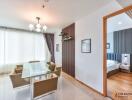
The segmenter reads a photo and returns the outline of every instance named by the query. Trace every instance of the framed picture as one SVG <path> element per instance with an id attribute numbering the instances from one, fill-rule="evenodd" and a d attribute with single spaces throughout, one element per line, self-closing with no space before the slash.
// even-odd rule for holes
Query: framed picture
<path id="1" fill-rule="evenodd" d="M 59 52 L 59 44 L 56 44 L 56 52 Z"/>
<path id="2" fill-rule="evenodd" d="M 85 39 L 81 41 L 81 52 L 84 53 L 91 53 L 91 39 Z"/>
<path id="3" fill-rule="evenodd" d="M 110 49 L 110 43 L 107 43 L 107 49 Z"/>

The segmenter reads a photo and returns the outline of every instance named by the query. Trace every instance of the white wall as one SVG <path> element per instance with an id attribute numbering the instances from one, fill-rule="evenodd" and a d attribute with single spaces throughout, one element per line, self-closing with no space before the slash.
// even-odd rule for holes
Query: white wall
<path id="1" fill-rule="evenodd" d="M 114 51 L 113 52 L 114 48 L 113 50 L 114 42 L 113 38 L 114 40 L 113 36 L 113 32 L 109 33 L 107 35 L 107 43 L 110 43 L 110 49 L 107 49 L 107 53 L 113 53 Z"/>
<path id="2" fill-rule="evenodd" d="M 62 41 L 61 36 L 58 35 L 62 32 L 61 31 L 59 28 L 55 33 L 55 60 L 56 64 L 62 66 L 62 42 L 61 39 Z M 59 44 L 59 52 L 56 52 L 56 44 Z"/>
<path id="3" fill-rule="evenodd" d="M 77 21 L 76 20 L 75 38 L 76 38 L 75 41 L 75 67 L 76 65 L 75 70 L 76 78 L 81 81 L 88 85 L 89 86 L 102 93 L 103 91 L 103 56 L 103 38 L 102 34 L 103 32 L 102 28 L 103 24 L 102 17 L 108 14 L 120 9 L 121 7 L 116 1 L 112 1 L 111 3 L 101 8 L 95 12 Z M 86 38 L 91 38 L 92 42 L 92 53 L 81 53 L 81 40 L 84 39 L 88 39 Z"/>

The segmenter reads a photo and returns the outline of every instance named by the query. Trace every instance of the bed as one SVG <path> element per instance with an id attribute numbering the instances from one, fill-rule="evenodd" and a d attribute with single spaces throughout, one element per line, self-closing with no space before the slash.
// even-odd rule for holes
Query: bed
<path id="1" fill-rule="evenodd" d="M 107 60 L 107 77 L 111 77 L 110 76 L 119 72 L 120 63 L 116 61 L 112 60 Z"/>
<path id="2" fill-rule="evenodd" d="M 111 77 L 110 76 L 115 74 L 119 72 L 119 68 L 121 63 L 121 54 L 109 53 L 107 55 L 107 77 Z"/>
<path id="3" fill-rule="evenodd" d="M 119 69 L 120 63 L 116 61 L 112 60 L 107 60 L 107 73 L 113 70 Z"/>

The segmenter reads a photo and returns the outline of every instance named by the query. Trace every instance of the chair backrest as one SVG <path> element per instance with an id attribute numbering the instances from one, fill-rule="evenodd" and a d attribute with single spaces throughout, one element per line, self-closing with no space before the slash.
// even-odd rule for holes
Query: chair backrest
<path id="1" fill-rule="evenodd" d="M 56 69 L 54 73 L 59 77 L 60 77 L 62 69 L 62 67 L 56 67 Z"/>
<path id="2" fill-rule="evenodd" d="M 56 76 L 45 80 L 43 80 L 39 81 L 34 83 L 34 97 L 40 96 L 44 94 L 49 93 L 55 90 L 57 90 L 58 77 Z"/>
<path id="3" fill-rule="evenodd" d="M 51 62 L 47 62 L 48 66 L 49 64 L 49 68 L 51 71 L 55 71 L 55 67 L 56 67 L 55 63 Z"/>
<path id="4" fill-rule="evenodd" d="M 22 73 L 23 67 L 23 65 L 16 65 L 15 72 L 16 73 Z"/>
<path id="5" fill-rule="evenodd" d="M 23 65 L 16 65 L 17 68 L 23 68 Z"/>

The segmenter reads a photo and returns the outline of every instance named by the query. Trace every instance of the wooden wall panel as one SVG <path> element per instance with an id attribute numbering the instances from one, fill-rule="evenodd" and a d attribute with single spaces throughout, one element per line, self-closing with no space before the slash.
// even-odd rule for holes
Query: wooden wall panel
<path id="1" fill-rule="evenodd" d="M 62 70 L 66 73 L 72 76 L 73 77 L 75 77 L 75 24 L 71 24 L 73 25 L 70 25 L 62 30 L 62 32 L 67 33 L 68 33 L 69 36 L 72 36 L 73 39 L 67 41 L 62 41 Z M 63 38 L 61 39 L 63 40 Z"/>

